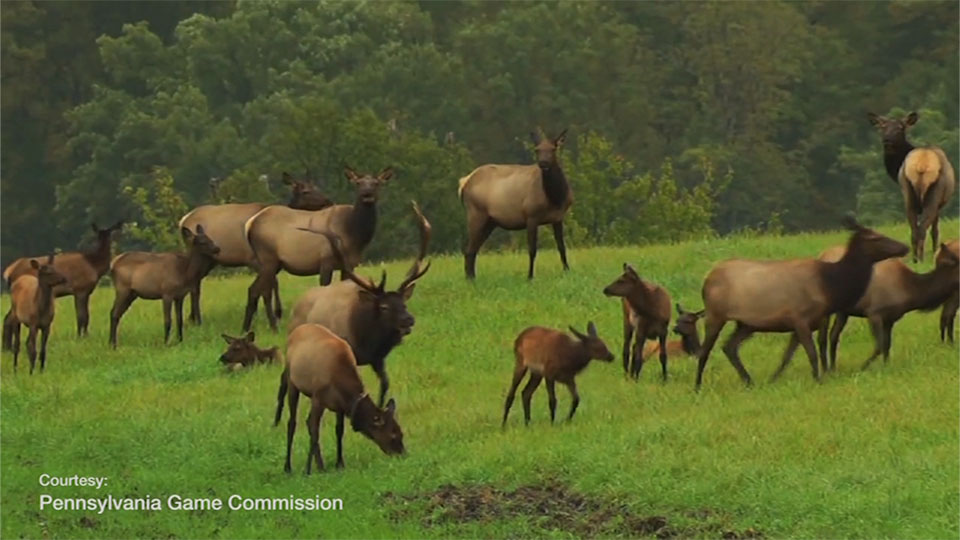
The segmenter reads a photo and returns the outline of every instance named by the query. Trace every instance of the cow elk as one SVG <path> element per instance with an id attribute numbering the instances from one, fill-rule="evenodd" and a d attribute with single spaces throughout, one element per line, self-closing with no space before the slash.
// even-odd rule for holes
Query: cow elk
<path id="1" fill-rule="evenodd" d="M 220 356 L 220 362 L 231 369 L 237 369 L 249 367 L 256 364 L 272 363 L 279 359 L 279 349 L 275 347 L 261 349 L 255 345 L 255 332 L 248 332 L 244 337 L 233 337 L 226 334 L 221 334 L 228 346 L 227 350 Z"/>
<path id="2" fill-rule="evenodd" d="M 348 280 L 324 287 L 315 287 L 307 291 L 296 304 L 290 323 L 291 330 L 305 322 L 322 324 L 349 343 L 356 356 L 358 365 L 370 365 L 374 370 L 380 382 L 378 405 L 382 406 L 389 387 L 389 380 L 385 367 L 386 357 L 411 331 L 416 319 L 407 310 L 406 303 L 412 296 L 416 283 L 429 269 L 429 263 L 423 265 L 430 237 L 430 224 L 414 201 L 413 206 L 420 229 L 420 250 L 406 277 L 395 291 L 387 291 L 385 287 L 386 277 L 385 272 L 378 286 L 350 271 L 346 272 Z M 323 231 L 333 248 L 333 254 L 339 265 L 343 266 L 339 239 Z"/>
<path id="3" fill-rule="evenodd" d="M 110 316 L 111 320 L 109 341 L 112 347 L 117 348 L 117 333 L 119 321 L 135 299 L 162 300 L 164 316 L 164 342 L 168 342 L 171 326 L 171 307 L 175 305 L 178 341 L 182 341 L 182 311 L 183 299 L 214 263 L 214 258 L 220 249 L 205 233 L 204 227 L 198 224 L 193 232 L 188 229 L 182 231 L 189 247 L 187 253 L 167 252 L 163 253 L 129 252 L 119 255 L 111 262 L 110 269 L 115 291 L 115 298 Z"/>
<path id="4" fill-rule="evenodd" d="M 41 334 L 40 359 L 41 372 L 45 369 L 46 351 L 49 334 L 55 311 L 55 303 L 54 288 L 67 283 L 67 278 L 57 271 L 53 253 L 41 264 L 34 258 L 27 263 L 36 273 L 23 273 L 13 283 L 11 289 L 12 312 L 11 325 L 14 372 L 16 370 L 20 344 L 20 324 L 26 325 L 30 331 L 27 340 L 27 348 L 30 364 L 30 374 L 34 371 L 37 354 L 36 345 L 37 333 Z"/>
<path id="5" fill-rule="evenodd" d="M 950 343 L 954 343 L 954 324 L 957 312 L 960 307 L 960 290 L 955 290 L 953 293 L 943 305 L 940 317 L 940 338 L 942 342 L 949 338 Z M 946 250 L 942 248 L 936 255 L 936 264 L 939 265 L 945 262 L 951 255 L 956 258 L 960 259 L 960 240 L 954 240 L 946 244 Z"/>
<path id="6" fill-rule="evenodd" d="M 567 420 L 572 420 L 580 401 L 575 378 L 594 359 L 612 362 L 614 357 L 598 334 L 594 322 L 589 322 L 586 334 L 581 333 L 571 326 L 570 331 L 575 338 L 557 330 L 538 326 L 529 327 L 520 333 L 514 343 L 515 365 L 511 384 L 507 394 L 501 427 L 505 426 L 518 386 L 529 371 L 529 379 L 522 392 L 525 424 L 530 424 L 530 405 L 533 394 L 542 380 L 546 380 L 551 423 L 555 420 L 556 401 L 555 390 L 556 381 L 566 385 L 571 393 L 572 401 Z"/>
<path id="7" fill-rule="evenodd" d="M 392 398 L 383 409 L 377 407 L 364 389 L 352 350 L 348 343 L 323 326 L 309 323 L 297 326 L 288 336 L 285 368 L 281 375 L 277 401 L 275 425 L 280 423 L 285 396 L 289 402 L 289 419 L 287 429 L 287 443 L 284 470 L 290 473 L 293 437 L 295 433 L 298 401 L 301 393 L 310 398 L 310 411 L 307 422 L 310 438 L 306 467 L 306 474 L 311 473 L 311 458 L 315 459 L 318 471 L 324 469 L 319 443 L 320 422 L 324 411 L 329 409 L 336 414 L 337 456 L 336 468 L 343 468 L 342 442 L 345 418 L 349 418 L 354 431 L 361 432 L 376 443 L 384 453 L 391 455 L 404 454 L 403 435 L 395 416 L 395 403 Z"/>
<path id="8" fill-rule="evenodd" d="M 817 359 L 812 333 L 829 314 L 850 310 L 865 293 L 875 262 L 906 255 L 910 250 L 907 246 L 858 224 L 853 218 L 846 218 L 845 225 L 852 232 L 845 255 L 834 263 L 815 259 L 775 260 L 766 261 L 739 259 L 730 259 L 716 264 L 706 276 L 702 290 L 705 312 L 705 339 L 699 355 L 696 389 L 700 389 L 704 368 L 721 330 L 728 321 L 736 322 L 736 329 L 723 346 L 723 350 L 745 384 L 750 385 L 752 380 L 740 360 L 738 351 L 742 343 L 756 332 L 791 332 L 791 337 L 780 364 L 772 379 L 776 379 L 786 367 L 799 344 L 803 345 L 809 359 L 814 379 L 820 381 Z"/>
<path id="9" fill-rule="evenodd" d="M 642 353 L 646 339 L 658 339 L 659 355 L 662 368 L 662 380 L 667 381 L 667 358 L 668 350 L 666 343 L 671 313 L 671 300 L 669 294 L 661 287 L 653 283 L 643 280 L 629 264 L 623 263 L 623 273 L 616 280 L 602 290 L 605 295 L 622 297 L 624 331 L 623 360 L 624 372 L 638 380 L 644 361 Z M 635 334 L 636 338 L 631 351 L 631 342 Z"/>
<path id="10" fill-rule="evenodd" d="M 249 288 L 242 330 L 249 331 L 260 298 L 263 298 L 270 326 L 273 330 L 277 329 L 276 317 L 272 311 L 270 293 L 276 285 L 277 274 L 281 269 L 298 276 L 320 275 L 320 282 L 324 285 L 331 283 L 333 271 L 339 269 L 342 277 L 360 262 L 364 250 L 372 239 L 376 229 L 380 188 L 393 176 L 392 168 L 387 168 L 376 175 L 359 174 L 348 166 L 345 170 L 346 178 L 356 187 L 356 202 L 352 205 L 337 205 L 318 211 L 299 210 L 278 206 L 267 207 L 250 218 L 244 226 L 245 237 L 256 257 L 258 274 Z M 343 243 L 344 263 L 338 263 L 334 258 L 326 238 L 303 231 L 303 229 L 323 230 L 340 237 Z"/>
<path id="11" fill-rule="evenodd" d="M 480 166 L 459 180 L 458 195 L 466 209 L 468 242 L 465 254 L 465 270 L 467 279 L 474 279 L 476 258 L 479 249 L 496 227 L 508 230 L 527 230 L 529 261 L 528 280 L 534 276 L 534 263 L 537 251 L 537 232 L 540 225 L 551 224 L 563 267 L 568 270 L 563 231 L 563 219 L 573 202 L 572 192 L 558 160 L 558 152 L 565 139 L 566 129 L 560 135 L 552 139 L 531 133 L 535 147 L 537 163 L 533 165 L 507 165 L 491 164 Z"/>
<path id="12" fill-rule="evenodd" d="M 672 332 L 680 336 L 680 339 L 667 341 L 667 347 L 668 357 L 674 357 L 678 355 L 697 356 L 700 351 L 701 343 L 697 326 L 697 322 L 703 315 L 705 311 L 690 312 L 683 309 L 679 304 L 675 304 L 678 317 Z M 659 341 L 649 341 L 644 345 L 642 356 L 645 360 L 659 353 L 660 349 Z"/>

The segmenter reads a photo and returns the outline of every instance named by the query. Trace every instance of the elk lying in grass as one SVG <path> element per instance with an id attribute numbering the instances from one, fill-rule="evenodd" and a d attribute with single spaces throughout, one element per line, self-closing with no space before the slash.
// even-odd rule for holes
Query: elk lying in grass
<path id="1" fill-rule="evenodd" d="M 348 279 L 329 286 L 311 288 L 297 303 L 290 324 L 291 329 L 305 322 L 322 324 L 349 343 L 355 354 L 358 365 L 371 365 L 381 382 L 378 405 L 382 406 L 389 387 L 389 380 L 385 367 L 386 357 L 411 331 L 416 319 L 407 310 L 406 303 L 412 295 L 417 281 L 429 270 L 429 264 L 422 266 L 430 239 L 430 224 L 414 201 L 413 206 L 420 229 L 420 250 L 406 277 L 395 291 L 385 291 L 386 273 L 376 287 L 372 282 L 359 277 L 350 270 L 346 271 Z M 333 247 L 334 257 L 339 261 L 343 257 L 338 239 L 324 232 Z"/>
<path id="2" fill-rule="evenodd" d="M 915 147 L 906 140 L 906 129 L 917 121 L 917 114 L 912 112 L 902 119 L 888 118 L 868 112 L 869 121 L 881 132 L 884 151 L 884 162 L 887 172 L 900 186 L 903 195 L 907 220 L 911 230 L 911 245 L 914 262 L 923 259 L 926 230 L 930 228 L 932 245 L 937 246 L 939 242 L 939 216 L 942 209 L 951 199 L 956 183 L 954 170 L 942 149 L 935 146 Z"/>
<path id="3" fill-rule="evenodd" d="M 54 288 L 54 297 L 73 295 L 76 313 L 77 336 L 87 335 L 89 320 L 89 299 L 102 276 L 108 271 L 111 258 L 111 247 L 112 235 L 123 226 L 122 220 L 107 228 L 101 229 L 94 223 L 90 224 L 98 240 L 95 247 L 92 251 L 60 253 L 55 260 L 55 270 L 66 278 L 66 282 Z M 8 287 L 21 276 L 27 274 L 37 275 L 37 271 L 31 261 L 42 262 L 43 257 L 17 259 L 5 269 L 3 276 Z M 8 312 L 4 319 L 3 332 L 3 347 L 8 350 L 11 345 L 11 337 L 10 318 L 13 312 Z"/>
<path id="4" fill-rule="evenodd" d="M 720 262 L 709 272 L 703 284 L 702 295 L 705 307 L 705 338 L 699 357 L 696 389 L 700 388 L 704 369 L 712 349 L 724 325 L 729 321 L 736 321 L 736 328 L 722 349 L 744 382 L 751 385 L 751 378 L 741 363 L 738 353 L 740 345 L 755 332 L 791 332 L 791 337 L 781 363 L 772 379 L 777 378 L 786 367 L 799 344 L 803 345 L 809 359 L 814 379 L 820 379 L 812 334 L 829 314 L 850 310 L 864 294 L 875 263 L 887 259 L 906 255 L 910 251 L 907 246 L 858 224 L 853 218 L 846 218 L 845 225 L 852 232 L 845 255 L 837 262 L 827 262 L 814 259 L 777 260 L 769 261 L 733 259 Z"/>
<path id="5" fill-rule="evenodd" d="M 310 434 L 310 445 L 307 456 L 306 473 L 311 473 L 311 458 L 315 458 L 317 469 L 323 470 L 324 466 L 319 444 L 320 421 L 325 409 L 336 413 L 337 457 L 336 468 L 343 468 L 342 443 L 345 417 L 349 417 L 353 429 L 372 439 L 387 455 L 404 453 L 403 434 L 395 418 L 395 403 L 392 398 L 383 410 L 376 406 L 364 389 L 350 345 L 323 326 L 309 323 L 297 326 L 288 336 L 285 369 L 281 375 L 275 419 L 275 426 L 280 422 L 285 396 L 289 401 L 289 417 L 287 433 L 287 447 L 284 471 L 291 472 L 291 453 L 300 393 L 310 398 L 310 411 L 307 423 Z"/>
<path id="6" fill-rule="evenodd" d="M 898 259 L 883 260 L 875 265 L 865 293 L 853 307 L 837 313 L 829 336 L 830 340 L 829 359 L 827 355 L 826 345 L 829 317 L 825 317 L 820 327 L 819 339 L 821 366 L 826 371 L 829 362 L 829 369 L 835 369 L 839 339 L 849 317 L 854 316 L 868 319 L 874 337 L 875 347 L 873 352 L 861 368 L 866 369 L 882 352 L 884 363 L 888 361 L 894 324 L 907 313 L 915 310 L 930 311 L 942 305 L 960 288 L 960 258 L 943 244 L 934 270 L 925 274 L 916 273 Z M 823 252 L 818 259 L 828 262 L 839 261 L 847 249 L 843 246 L 836 246 Z"/>
<path id="7" fill-rule="evenodd" d="M 199 206 L 183 216 L 179 223 L 181 230 L 192 230 L 199 224 L 204 224 L 207 236 L 221 249 L 214 259 L 217 265 L 228 267 L 248 266 L 255 269 L 256 263 L 253 252 L 244 235 L 244 225 L 253 216 L 269 205 L 262 203 L 242 203 L 240 204 L 220 204 Z M 285 171 L 282 176 L 283 183 L 291 188 L 291 198 L 286 207 L 301 210 L 314 211 L 329 207 L 334 204 L 317 189 L 313 183 L 306 180 L 295 180 Z M 197 324 L 202 322 L 200 303 L 201 278 L 190 293 L 191 303 L 190 320 Z M 276 316 L 281 318 L 282 310 L 278 288 L 275 287 L 272 292 L 276 305 Z"/>
<path id="8" fill-rule="evenodd" d="M 34 259 L 30 259 L 29 264 L 36 274 L 24 273 L 15 280 L 11 287 L 11 328 L 14 372 L 16 370 L 20 344 L 20 324 L 26 325 L 30 331 L 27 340 L 27 350 L 30 363 L 30 373 L 33 373 L 37 356 L 36 343 L 37 333 L 41 333 L 40 362 L 42 372 L 45 368 L 46 350 L 50 329 L 55 313 L 55 303 L 54 288 L 67 282 L 67 278 L 57 271 L 53 254 L 50 254 L 44 263 L 39 263 Z"/>
<path id="9" fill-rule="evenodd" d="M 352 205 L 336 205 L 319 211 L 311 212 L 276 206 L 267 207 L 249 219 L 244 226 L 245 236 L 258 262 L 258 276 L 248 289 L 248 297 L 243 324 L 243 331 L 249 331 L 259 298 L 263 298 L 270 326 L 273 330 L 277 329 L 276 318 L 271 308 L 270 292 L 276 285 L 276 275 L 281 269 L 298 276 L 321 274 L 320 282 L 324 285 L 329 284 L 334 270 L 349 271 L 360 262 L 364 250 L 373 237 L 377 222 L 377 206 L 380 188 L 394 175 L 391 168 L 385 169 L 375 176 L 359 174 L 347 166 L 344 174 L 356 188 L 356 202 Z M 335 260 L 325 237 L 305 233 L 300 229 L 311 229 L 327 231 L 342 238 L 345 266 Z"/>
<path id="10" fill-rule="evenodd" d="M 557 158 L 558 151 L 565 138 L 566 129 L 553 139 L 531 134 L 535 145 L 537 165 L 482 165 L 459 180 L 458 196 L 466 208 L 468 243 L 465 253 L 465 272 L 468 279 L 475 279 L 475 265 L 477 252 L 496 227 L 508 230 L 527 230 L 529 257 L 528 279 L 532 279 L 537 248 L 537 230 L 540 225 L 551 224 L 563 267 L 568 269 L 563 233 L 563 219 L 573 202 L 572 192 Z"/>
<path id="11" fill-rule="evenodd" d="M 229 368 L 234 369 L 249 367 L 255 364 L 273 363 L 279 359 L 279 349 L 275 347 L 264 349 L 257 347 L 254 342 L 255 338 L 254 332 L 248 332 L 245 336 L 237 338 L 225 334 L 221 334 L 228 345 L 227 349 L 220 357 L 219 361 Z"/>
<path id="12" fill-rule="evenodd" d="M 673 332 L 682 337 L 678 340 L 667 340 L 667 349 L 668 357 L 680 355 L 697 356 L 700 351 L 701 343 L 697 326 L 697 321 L 704 315 L 704 310 L 696 312 L 685 311 L 679 304 L 675 304 L 678 316 Z M 648 341 L 643 348 L 642 357 L 646 359 L 658 354 L 660 350 L 659 341 Z"/>
<path id="13" fill-rule="evenodd" d="M 940 318 L 940 338 L 942 342 L 949 338 L 950 343 L 954 343 L 954 323 L 958 309 L 960 306 L 960 290 L 956 290 L 943 305 Z M 954 240 L 946 244 L 946 249 L 941 248 L 936 257 L 936 264 L 939 265 L 945 262 L 948 257 L 952 256 L 956 258 L 960 258 L 960 240 Z"/>
<path id="14" fill-rule="evenodd" d="M 623 274 L 602 290 L 606 296 L 622 297 L 624 324 L 623 363 L 624 371 L 635 379 L 639 378 L 644 360 L 642 353 L 646 339 L 657 339 L 659 346 L 659 356 L 662 368 L 662 380 L 667 381 L 667 350 L 666 343 L 671 313 L 671 300 L 669 295 L 662 287 L 642 279 L 628 263 L 623 263 Z M 631 353 L 631 342 L 635 333 L 636 338 Z"/>
<path id="15" fill-rule="evenodd" d="M 575 381 L 575 377 L 594 359 L 612 362 L 614 357 L 598 334 L 594 322 L 588 322 L 587 334 L 581 333 L 572 327 L 568 327 L 576 339 L 560 331 L 538 326 L 529 327 L 520 333 L 514 343 L 515 364 L 513 376 L 505 401 L 502 428 L 506 423 L 509 412 L 515 397 L 516 389 L 529 370 L 530 374 L 528 382 L 522 391 L 525 425 L 530 423 L 530 404 L 532 396 L 542 380 L 546 380 L 551 423 L 554 422 L 556 406 L 555 383 L 559 382 L 567 386 L 572 396 L 571 407 L 567 419 L 571 420 L 580 402 Z"/>
<path id="16" fill-rule="evenodd" d="M 182 311 L 183 299 L 214 263 L 214 257 L 219 251 L 219 247 L 205 234 L 203 226 L 198 224 L 194 233 L 187 229 L 181 231 L 190 246 L 186 254 L 173 252 L 158 253 L 142 252 L 129 252 L 119 255 L 111 262 L 110 269 L 115 291 L 115 300 L 111 311 L 110 344 L 116 349 L 118 322 L 136 298 L 152 300 L 162 299 L 164 316 L 164 342 L 168 342 L 171 326 L 171 306 L 175 305 L 178 341 L 182 341 Z"/>

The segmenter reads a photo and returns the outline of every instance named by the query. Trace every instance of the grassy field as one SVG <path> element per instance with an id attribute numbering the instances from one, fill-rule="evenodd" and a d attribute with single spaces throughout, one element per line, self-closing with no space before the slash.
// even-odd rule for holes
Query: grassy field
<path id="1" fill-rule="evenodd" d="M 107 348 L 108 313 L 114 294 L 106 287 L 93 294 L 90 338 L 75 338 L 72 299 L 60 299 L 45 374 L 28 376 L 25 355 L 15 376 L 9 352 L 2 356 L 2 468 L 0 532 L 4 538 L 121 537 L 530 537 L 612 536 L 781 537 L 958 538 L 958 350 L 938 341 L 938 313 L 908 315 L 894 330 L 891 363 L 857 371 L 873 346 L 865 321 L 852 319 L 841 343 L 839 370 L 816 385 L 802 351 L 778 383 L 767 383 L 787 342 L 786 335 L 757 335 L 740 352 L 757 385 L 746 390 L 718 347 L 706 369 L 703 392 L 694 394 L 695 359 L 672 358 L 668 384 L 659 383 L 659 364 L 647 364 L 639 383 L 625 380 L 619 364 L 621 329 L 619 302 L 600 293 L 627 260 L 645 277 L 661 284 L 688 309 L 700 309 L 700 282 L 713 262 L 733 256 L 776 258 L 813 255 L 846 237 L 836 234 L 726 239 L 666 246 L 572 250 L 570 273 L 562 273 L 555 251 L 542 251 L 535 282 L 525 280 L 526 254 L 480 254 L 476 284 L 464 281 L 460 256 L 438 257 L 408 305 L 418 319 L 413 333 L 388 359 L 388 369 L 409 456 L 391 459 L 349 427 L 345 436 L 346 469 L 303 476 L 308 434 L 301 420 L 294 446 L 294 475 L 282 473 L 285 430 L 271 427 L 280 365 L 265 366 L 239 373 L 225 373 L 217 359 L 225 347 L 220 332 L 238 334 L 250 275 L 215 278 L 205 281 L 205 325 L 187 327 L 183 344 L 163 346 L 160 302 L 137 301 L 121 323 L 119 350 Z M 591 365 L 578 379 L 582 402 L 573 422 L 550 425 L 544 388 L 534 396 L 532 425 L 524 428 L 519 396 L 505 431 L 498 425 L 513 363 L 511 341 L 528 324 L 582 328 L 592 319 L 619 360 Z M 329 497 L 343 500 L 341 511 L 110 511 L 104 512 L 39 510 L 40 494 L 71 498 L 166 497 Z M 40 474 L 109 477 L 105 488 L 39 486 Z M 283 275 L 280 281 L 286 309 L 316 280 Z M 331 414 L 326 414 L 321 443 L 329 467 L 336 456 Z M 269 332 L 261 312 L 256 323 L 259 344 L 280 345 L 286 336 Z M 400 282 L 407 263 L 385 264 L 392 285 Z M 558 386 L 558 417 L 570 406 L 567 391 Z M 369 390 L 378 385 L 371 369 L 360 368 Z M 880 229 L 901 239 L 908 237 L 905 226 Z M 948 239 L 958 234 L 955 220 L 941 227 Z M 379 268 L 363 267 L 361 273 L 379 276 Z"/>

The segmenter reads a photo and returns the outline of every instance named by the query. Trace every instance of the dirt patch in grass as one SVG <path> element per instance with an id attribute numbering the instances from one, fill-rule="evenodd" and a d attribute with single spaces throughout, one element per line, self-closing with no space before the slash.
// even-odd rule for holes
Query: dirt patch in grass
<path id="1" fill-rule="evenodd" d="M 443 486 L 435 491 L 418 495 L 398 496 L 388 492 L 384 497 L 396 519 L 409 517 L 424 504 L 422 524 L 428 528 L 454 523 L 474 521 L 493 521 L 518 517 L 529 518 L 537 527 L 547 530 L 560 530 L 579 536 L 613 536 L 672 538 L 697 536 L 731 539 L 763 538 L 763 534 L 756 529 L 734 530 L 725 525 L 726 518 L 710 509 L 702 509 L 670 517 L 658 515 L 643 516 L 635 513 L 625 505 L 578 493 L 559 484 L 538 484 L 522 486 L 513 491 L 505 491 L 489 485 Z"/>

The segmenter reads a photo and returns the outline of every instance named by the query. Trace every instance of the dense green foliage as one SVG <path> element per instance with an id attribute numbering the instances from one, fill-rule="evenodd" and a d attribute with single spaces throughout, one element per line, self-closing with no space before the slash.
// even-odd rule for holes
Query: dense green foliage
<path id="1" fill-rule="evenodd" d="M 184 344 L 162 346 L 161 302 L 137 301 L 121 322 L 119 350 L 107 348 L 107 315 L 114 293 L 106 286 L 92 296 L 90 337 L 75 338 L 72 301 L 59 299 L 46 373 L 28 376 L 22 355 L 19 374 L 13 376 L 9 352 L 2 355 L 0 534 L 5 538 L 429 538 L 568 538 L 608 536 L 587 504 L 568 508 L 562 516 L 547 515 L 531 501 L 526 511 L 496 499 L 481 500 L 465 517 L 448 516 L 456 507 L 429 495 L 447 484 L 447 491 L 560 484 L 588 500 L 606 500 L 612 523 L 630 516 L 664 516 L 676 531 L 712 520 L 719 527 L 679 537 L 720 538 L 724 530 L 756 529 L 769 538 L 956 538 L 960 533 L 957 441 L 959 430 L 957 349 L 938 341 L 938 313 L 910 313 L 894 328 L 891 361 L 858 371 L 873 344 L 865 321 L 852 318 L 841 341 L 838 371 L 816 385 L 801 351 L 779 382 L 767 383 L 788 340 L 785 335 L 757 335 L 743 346 L 741 356 L 757 384 L 746 390 L 718 347 L 707 366 L 703 391 L 694 394 L 695 360 L 671 357 L 669 382 L 661 385 L 656 361 L 646 365 L 638 384 L 624 379 L 619 362 L 591 364 L 577 380 L 582 402 L 573 422 L 550 426 L 543 386 L 533 398 L 532 425 L 523 428 L 521 403 L 515 403 L 506 431 L 500 429 L 503 401 L 513 368 L 512 341 L 525 326 L 539 324 L 562 328 L 594 320 L 611 350 L 620 351 L 620 302 L 603 296 L 600 289 L 619 274 L 622 261 L 631 261 L 645 277 L 663 284 L 686 309 L 698 309 L 700 279 L 714 261 L 728 256 L 783 257 L 813 254 L 846 238 L 845 233 L 774 237 L 738 236 L 666 246 L 571 249 L 572 272 L 564 273 L 554 258 L 542 257 L 535 282 L 526 282 L 524 253 L 481 257 L 477 283 L 464 281 L 459 256 L 437 257 L 409 302 L 417 326 L 386 362 L 409 456 L 393 460 L 348 427 L 344 443 L 346 470 L 333 470 L 335 451 L 333 414 L 324 415 L 321 443 L 329 471 L 308 477 L 302 474 L 307 446 L 303 398 L 293 452 L 293 475 L 283 474 L 285 429 L 271 427 L 280 366 L 262 366 L 243 373 L 225 373 L 216 358 L 226 349 L 219 333 L 238 328 L 249 275 L 208 279 L 204 287 L 204 326 L 186 328 Z M 228 511 L 96 512 L 39 510 L 41 492 L 57 497 L 230 497 L 340 497 L 345 507 L 340 512 Z M 39 474 L 108 476 L 105 489 L 40 487 Z M 316 280 L 281 275 L 281 288 L 287 307 Z M 281 345 L 286 333 L 272 334 L 260 318 L 255 329 L 260 346 Z M 398 283 L 409 261 L 386 264 L 391 283 Z M 378 384 L 370 368 L 360 368 L 368 391 Z M 558 385 L 559 413 L 566 413 L 570 396 Z M 903 239 L 905 225 L 880 229 Z M 365 266 L 360 274 L 378 276 L 381 268 Z"/>
<path id="2" fill-rule="evenodd" d="M 563 158 L 576 191 L 574 237 L 587 242 L 653 242 L 748 228 L 820 229 L 851 209 L 867 222 L 899 217 L 898 189 L 883 177 L 879 142 L 863 113 L 920 110 L 916 141 L 942 144 L 955 164 L 958 135 L 958 7 L 956 2 L 737 2 L 500 3 L 471 0 L 462 2 L 250 2 L 80 3 L 14 2 L 2 4 L 2 198 L 4 259 L 53 247 L 74 249 L 88 220 L 144 219 L 124 192 L 151 183 L 154 167 L 166 167 L 188 206 L 209 202 L 207 179 L 221 176 L 235 200 L 285 199 L 279 182 L 269 191 L 256 179 L 308 171 L 336 201 L 352 201 L 341 166 L 373 171 L 392 164 L 398 172 L 383 196 L 385 222 L 393 223 L 414 197 L 437 222 L 436 249 L 457 252 L 463 241 L 462 212 L 455 197 L 457 179 L 482 162 L 529 162 L 528 132 L 539 125 L 551 133 L 569 125 L 573 138 Z M 403 227 L 382 227 L 369 256 L 398 256 L 403 250 Z"/>

